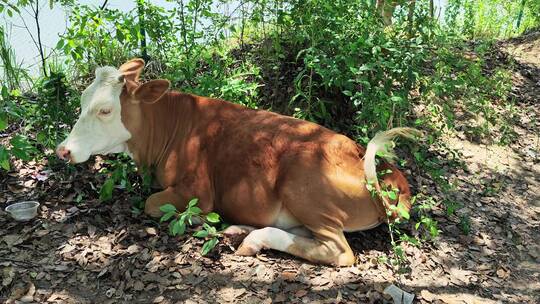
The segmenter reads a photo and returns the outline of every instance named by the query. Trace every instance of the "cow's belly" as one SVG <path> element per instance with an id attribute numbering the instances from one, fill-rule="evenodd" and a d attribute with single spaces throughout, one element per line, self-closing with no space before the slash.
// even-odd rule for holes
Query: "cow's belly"
<path id="1" fill-rule="evenodd" d="M 216 201 L 215 210 L 227 220 L 234 224 L 247 225 L 258 227 L 262 227 L 273 226 L 279 217 L 280 211 L 282 207 L 282 203 L 274 193 L 273 189 L 268 184 L 252 181 L 254 180 L 246 179 L 223 191 Z"/>
<path id="2" fill-rule="evenodd" d="M 285 185 L 292 188 L 296 194 L 304 193 L 296 198 L 296 200 L 283 202 L 274 189 L 261 182 L 254 182 L 252 178 L 239 183 L 223 192 L 219 201 L 215 206 L 216 211 L 232 224 L 247 225 L 258 227 L 266 227 L 270 226 L 286 230 L 300 226 L 315 227 L 325 221 L 325 217 L 337 216 L 332 222 L 339 222 L 344 231 L 350 232 L 370 229 L 380 224 L 378 211 L 371 199 L 371 195 L 359 178 L 355 176 L 347 179 L 344 172 L 340 172 L 339 177 L 326 175 L 326 187 L 333 187 L 331 192 L 336 196 L 321 198 L 321 187 L 313 186 L 301 191 L 294 185 Z M 312 179 L 316 174 L 308 174 Z M 290 212 L 289 208 L 293 209 L 295 213 Z"/>

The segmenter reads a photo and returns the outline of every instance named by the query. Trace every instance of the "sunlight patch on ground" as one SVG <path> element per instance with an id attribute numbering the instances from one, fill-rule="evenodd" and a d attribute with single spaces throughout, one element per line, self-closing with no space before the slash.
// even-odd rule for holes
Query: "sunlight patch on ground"
<path id="1" fill-rule="evenodd" d="M 450 147 L 462 152 L 471 172 L 477 172 L 483 169 L 487 169 L 496 172 L 504 172 L 511 168 L 516 168 L 520 162 L 519 157 L 515 154 L 510 147 L 506 146 L 492 145 L 478 144 L 465 140 L 460 139 L 455 137 L 451 137 L 446 140 Z"/>

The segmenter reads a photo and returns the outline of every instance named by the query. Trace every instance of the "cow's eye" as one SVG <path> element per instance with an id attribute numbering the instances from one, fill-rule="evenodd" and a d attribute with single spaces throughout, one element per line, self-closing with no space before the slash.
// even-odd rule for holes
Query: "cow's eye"
<path id="1" fill-rule="evenodd" d="M 107 108 L 103 109 L 100 109 L 98 115 L 102 116 L 106 116 L 110 114 L 111 113 L 111 109 Z"/>

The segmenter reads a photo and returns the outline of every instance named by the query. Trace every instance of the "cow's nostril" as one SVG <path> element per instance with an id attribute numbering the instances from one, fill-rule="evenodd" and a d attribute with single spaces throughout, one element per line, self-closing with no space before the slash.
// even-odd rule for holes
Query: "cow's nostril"
<path id="1" fill-rule="evenodd" d="M 70 159 L 70 150 L 69 150 L 64 147 L 59 147 L 57 150 L 57 156 L 61 159 L 66 161 Z"/>

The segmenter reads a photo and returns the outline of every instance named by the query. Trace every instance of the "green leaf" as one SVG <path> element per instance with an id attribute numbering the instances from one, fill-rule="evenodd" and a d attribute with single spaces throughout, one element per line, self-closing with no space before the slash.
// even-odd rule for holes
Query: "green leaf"
<path id="1" fill-rule="evenodd" d="M 1 131 L 7 128 L 8 125 L 8 121 L 6 116 L 4 115 L 0 115 L 0 131 Z"/>
<path id="2" fill-rule="evenodd" d="M 206 217 L 207 221 L 211 223 L 219 223 L 221 219 L 220 218 L 219 214 L 215 213 L 216 212 L 212 212 L 206 215 Z"/>
<path id="3" fill-rule="evenodd" d="M 178 221 L 178 219 L 174 219 L 169 223 L 168 228 L 169 226 L 169 234 L 172 235 L 173 235 L 173 228 Z"/>
<path id="4" fill-rule="evenodd" d="M 11 170 L 10 169 L 9 155 L 8 151 L 3 147 L 5 146 L 0 145 L 0 167 L 7 171 Z"/>
<path id="5" fill-rule="evenodd" d="M 211 226 L 210 227 L 206 229 L 210 235 L 214 235 L 217 234 L 217 229 L 215 227 Z"/>
<path id="6" fill-rule="evenodd" d="M 191 218 L 191 215 L 190 215 L 186 213 L 181 213 L 181 215 L 179 219 L 182 222 L 186 222 L 186 219 Z"/>
<path id="7" fill-rule="evenodd" d="M 36 135 L 36 141 L 41 144 L 44 145 L 46 145 L 47 141 L 51 138 L 48 137 L 46 132 L 42 131 L 43 132 L 38 132 Z"/>
<path id="8" fill-rule="evenodd" d="M 194 198 L 190 200 L 188 204 L 188 208 L 190 208 L 196 206 L 198 203 L 198 198 Z"/>
<path id="9" fill-rule="evenodd" d="M 7 86 L 3 85 L 5 86 L 2 86 L 1 93 L 3 99 L 8 99 L 9 97 L 9 92 Z"/>
<path id="10" fill-rule="evenodd" d="M 172 235 L 174 236 L 179 235 L 183 235 L 185 232 L 186 227 L 185 223 L 180 221 L 176 221 L 172 227 Z"/>
<path id="11" fill-rule="evenodd" d="M 111 199 L 112 197 L 113 190 L 114 186 L 114 181 L 112 178 L 108 178 L 102 186 L 100 190 L 100 201 L 106 201 Z"/>
<path id="12" fill-rule="evenodd" d="M 125 40 L 125 36 L 123 32 L 119 29 L 116 29 L 116 38 L 117 38 L 119 42 L 123 42 Z"/>
<path id="13" fill-rule="evenodd" d="M 57 43 L 55 48 L 58 50 L 59 50 L 63 49 L 64 45 L 64 40 L 62 39 L 60 39 Z"/>
<path id="14" fill-rule="evenodd" d="M 398 202 L 397 207 L 398 214 L 403 218 L 408 220 L 410 219 L 410 215 L 406 208 L 405 207 L 401 202 Z"/>
<path id="15" fill-rule="evenodd" d="M 166 213 L 161 217 L 160 222 L 164 222 L 167 221 L 175 215 L 176 213 L 175 211 L 171 211 L 171 212 Z"/>
<path id="16" fill-rule="evenodd" d="M 388 191 L 387 193 L 389 198 L 392 200 L 396 200 L 397 199 L 397 195 L 395 191 Z"/>
<path id="17" fill-rule="evenodd" d="M 1 160 L 0 161 L 0 168 L 1 166 L 4 170 L 9 171 L 10 169 L 10 164 L 8 159 L 3 159 Z"/>
<path id="18" fill-rule="evenodd" d="M 370 190 L 370 192 L 373 196 L 375 191 L 376 190 L 374 186 L 369 182 L 367 183 L 366 184 L 366 188 L 369 192 Z"/>
<path id="19" fill-rule="evenodd" d="M 194 237 L 203 238 L 207 237 L 209 235 L 208 231 L 204 230 L 198 230 L 200 231 L 196 231 L 193 235 Z"/>
<path id="20" fill-rule="evenodd" d="M 172 212 L 176 212 L 177 210 L 175 206 L 169 203 L 163 205 L 159 208 L 161 212 L 167 213 Z"/>
<path id="21" fill-rule="evenodd" d="M 206 255 L 208 253 L 217 245 L 218 241 L 219 240 L 215 237 L 207 241 L 203 244 L 202 251 L 202 255 Z"/>
<path id="22" fill-rule="evenodd" d="M 190 206 L 189 211 L 192 213 L 196 215 L 198 215 L 202 213 L 202 210 L 198 207 L 194 206 L 196 207 L 191 207 Z"/>
<path id="23" fill-rule="evenodd" d="M 434 224 L 430 226 L 430 233 L 433 238 L 437 237 L 439 234 L 439 232 L 436 224 Z"/>
<path id="24" fill-rule="evenodd" d="M 19 135 L 15 135 L 10 141 L 12 147 L 11 151 L 11 155 L 22 160 L 27 161 L 31 160 L 33 156 L 37 153 L 37 149 L 33 146 L 25 136 Z"/>
<path id="25" fill-rule="evenodd" d="M 206 223 L 203 224 L 203 229 L 208 233 L 206 234 L 213 236 L 213 235 L 217 234 L 217 229 L 215 227 L 211 226 Z"/>

